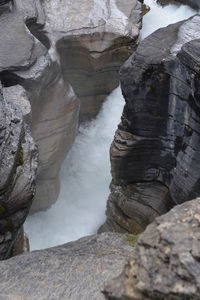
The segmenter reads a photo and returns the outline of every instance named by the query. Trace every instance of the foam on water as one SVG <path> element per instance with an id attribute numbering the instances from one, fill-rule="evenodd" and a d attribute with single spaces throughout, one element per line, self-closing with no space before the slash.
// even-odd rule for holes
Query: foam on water
<path id="1" fill-rule="evenodd" d="M 28 217 L 24 227 L 29 237 L 31 246 L 31 250 L 46 248 L 68 242 L 89 234 L 95 233 L 98 227 L 104 222 L 105 216 L 106 203 L 109 193 L 109 185 L 111 180 L 110 171 L 109 149 L 123 110 L 124 101 L 119 87 L 108 97 L 96 119 L 89 123 L 81 126 L 75 142 L 68 156 L 63 164 L 60 176 L 61 178 L 61 189 L 59 197 L 56 203 L 47 211 L 38 213 Z M 158 5 L 152 0 L 145 1 L 151 8 L 151 12 L 144 17 L 143 24 L 143 29 L 141 33 L 141 38 L 144 38 L 157 29 L 189 17 L 196 12 L 187 6 L 181 6 L 169 5 L 164 8 Z"/>
<path id="2" fill-rule="evenodd" d="M 78 136 L 68 156 L 63 165 L 60 176 L 61 178 L 61 191 L 57 202 L 48 210 L 44 212 L 40 212 L 29 217 L 26 222 L 25 229 L 29 237 L 31 245 L 31 249 L 40 249 L 64 243 L 95 232 L 99 226 L 104 222 L 106 202 L 109 192 L 109 184 L 111 180 L 109 154 L 109 148 L 111 143 L 118 123 L 119 123 L 124 103 L 120 88 L 117 88 L 107 99 L 96 119 L 88 124 L 80 127 Z"/>

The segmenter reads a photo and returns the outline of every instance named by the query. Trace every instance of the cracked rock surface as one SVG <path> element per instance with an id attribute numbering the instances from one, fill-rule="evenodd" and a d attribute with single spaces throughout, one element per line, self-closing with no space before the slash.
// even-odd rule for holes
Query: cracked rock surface
<path id="1" fill-rule="evenodd" d="M 117 278 L 107 284 L 104 291 L 108 299 L 113 300 L 183 300 L 200 299 L 200 235 L 199 231 L 200 223 L 200 198 L 196 199 L 177 206 L 168 213 L 156 219 L 145 231 L 142 235 L 133 251 L 133 257 L 126 266 L 122 274 Z"/>
<path id="2" fill-rule="evenodd" d="M 4 259 L 11 256 L 13 247 L 19 231 L 27 216 L 32 202 L 35 190 L 35 182 L 38 159 L 38 152 L 33 139 L 30 134 L 30 130 L 24 121 L 20 107 L 8 99 L 4 99 L 1 88 L 0 93 L 0 259 Z M 23 107 L 23 99 L 22 97 L 21 102 Z"/>

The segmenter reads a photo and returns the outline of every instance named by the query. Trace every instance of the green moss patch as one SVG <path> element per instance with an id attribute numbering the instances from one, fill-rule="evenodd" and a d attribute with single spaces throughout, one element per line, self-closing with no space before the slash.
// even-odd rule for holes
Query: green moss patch
<path id="1" fill-rule="evenodd" d="M 129 234 L 127 234 L 125 238 L 125 240 L 127 243 L 129 245 L 133 247 L 135 247 L 135 245 L 136 245 L 139 238 L 139 235 Z"/>
<path id="2" fill-rule="evenodd" d="M 19 158 L 19 165 L 23 165 L 24 163 L 24 151 L 22 146 L 20 147 Z"/>

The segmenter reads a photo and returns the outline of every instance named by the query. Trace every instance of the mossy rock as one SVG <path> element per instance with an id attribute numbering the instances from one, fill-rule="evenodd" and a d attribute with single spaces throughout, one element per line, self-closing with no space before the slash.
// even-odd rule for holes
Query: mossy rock
<path id="1" fill-rule="evenodd" d="M 20 147 L 19 156 L 19 165 L 23 165 L 24 163 L 24 151 L 22 146 Z"/>
<path id="2" fill-rule="evenodd" d="M 139 235 L 130 234 L 126 234 L 125 240 L 127 243 L 129 245 L 133 247 L 135 247 L 139 238 Z"/>

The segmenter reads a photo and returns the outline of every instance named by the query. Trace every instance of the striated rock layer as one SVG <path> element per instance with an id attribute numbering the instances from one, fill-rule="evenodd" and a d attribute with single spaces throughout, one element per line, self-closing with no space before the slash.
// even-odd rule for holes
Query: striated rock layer
<path id="1" fill-rule="evenodd" d="M 200 234 L 199 230 L 200 222 L 200 198 L 177 206 L 165 215 L 156 219 L 152 224 L 148 226 L 144 233 L 138 241 L 138 245 L 134 248 L 132 253 L 133 257 L 126 266 L 122 274 L 117 278 L 106 285 L 105 292 L 107 299 L 114 300 L 185 300 L 200 299 Z"/>
<path id="2" fill-rule="evenodd" d="M 62 71 L 65 81 L 70 82 L 81 102 L 81 119 L 92 117 L 96 115 L 104 99 L 119 83 L 119 77 L 118 72 L 121 65 L 131 54 L 136 48 L 138 42 L 139 32 L 141 27 L 142 9 L 142 4 L 136 0 L 122 1 L 110 0 L 112 1 L 102 0 L 80 0 L 74 1 L 66 0 L 62 1 L 48 0 L 43 2 L 44 11 L 46 17 L 45 30 L 52 44 L 50 51 L 55 52 L 55 46 L 60 57 Z"/>
<path id="3" fill-rule="evenodd" d="M 40 251 L 35 251 L 28 254 L 22 255 L 12 258 L 8 261 L 0 262 L 0 291 L 0 299 L 4 300 L 11 299 L 27 299 L 25 300 L 52 299 L 88 300 L 90 299 L 101 300 L 105 299 L 101 292 L 104 282 L 120 274 L 127 259 L 131 254 L 133 248 L 129 243 L 127 236 L 114 233 L 104 233 L 104 234 L 85 237 L 77 241 L 60 246 Z"/>
<path id="4" fill-rule="evenodd" d="M 20 107 L 16 106 L 14 102 L 4 98 L 1 89 L 0 92 L 0 259 L 4 259 L 10 257 L 12 254 L 12 250 L 21 228 L 28 214 L 34 194 L 36 173 L 38 158 L 37 150 L 34 142 L 30 134 L 30 130 L 24 121 Z M 23 98 L 21 100 L 22 107 L 24 105 Z"/>
<path id="5" fill-rule="evenodd" d="M 136 0 L 130 0 L 126 2 L 119 0 L 106 1 L 80 0 L 76 1 L 34 0 L 15 1 L 3 0 L 0 5 L 0 79 L 5 87 L 20 85 L 25 89 L 25 93 L 31 104 L 31 114 L 32 118 L 31 129 L 39 149 L 39 165 L 36 194 L 32 209 L 34 211 L 48 208 L 56 199 L 59 192 L 59 181 L 58 176 L 61 165 L 75 138 L 79 119 L 79 102 L 77 95 L 81 100 L 82 118 L 91 117 L 97 113 L 103 100 L 118 84 L 119 77 L 118 72 L 120 66 L 137 46 L 139 31 L 141 24 L 142 4 Z M 23 96 L 20 91 L 15 95 L 15 99 Z"/>
<path id="6" fill-rule="evenodd" d="M 63 80 L 62 74 L 59 63 L 56 59 L 52 59 L 48 52 L 49 42 L 42 29 L 45 23 L 45 16 L 39 0 L 31 1 L 22 1 L 18 0 L 11 3 L 9 10 L 4 8 L 3 12 L 0 16 L 0 39 L 1 43 L 0 54 L 0 77 L 4 86 L 8 88 L 12 86 L 14 90 L 10 90 L 10 96 L 17 101 L 22 97 L 27 97 L 31 104 L 30 116 L 32 117 L 32 121 L 26 120 L 31 126 L 32 133 L 37 143 L 39 150 L 39 167 L 37 179 L 37 189 L 34 204 L 31 210 L 43 209 L 49 207 L 52 202 L 56 200 L 59 190 L 59 184 L 58 175 L 60 167 L 68 151 L 74 140 L 78 123 L 79 103 L 70 85 Z M 16 91 L 15 86 L 19 84 L 25 88 L 25 92 Z"/>
<path id="7" fill-rule="evenodd" d="M 200 102 L 200 39 L 200 26 L 200 15 L 196 15 L 188 20 L 166 27 L 155 32 L 141 43 L 137 50 L 124 65 L 121 70 L 121 82 L 123 94 L 126 102 L 122 117 L 122 121 L 116 133 L 111 148 L 111 167 L 112 175 L 111 194 L 108 200 L 107 211 L 107 222 L 100 230 L 110 230 L 127 231 L 135 233 L 141 232 L 155 217 L 168 211 L 171 206 L 193 199 L 200 194 L 200 116 L 199 112 Z"/>

